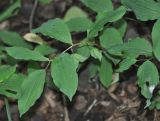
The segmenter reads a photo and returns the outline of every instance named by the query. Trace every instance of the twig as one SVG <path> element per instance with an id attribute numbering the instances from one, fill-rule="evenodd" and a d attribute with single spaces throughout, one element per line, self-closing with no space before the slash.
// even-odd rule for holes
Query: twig
<path id="1" fill-rule="evenodd" d="M 65 115 L 64 121 L 70 121 L 68 113 L 68 110 L 66 104 L 66 98 L 63 94 L 62 99 L 63 97 L 64 110 L 64 117 Z"/>
<path id="2" fill-rule="evenodd" d="M 129 17 L 125 17 L 125 19 L 136 22 L 139 22 L 137 20 Z"/>
<path id="3" fill-rule="evenodd" d="M 51 61 L 52 60 L 49 60 L 45 68 L 46 71 L 50 65 Z"/>
<path id="4" fill-rule="evenodd" d="M 86 111 L 83 116 L 86 116 L 92 109 L 96 104 L 97 106 L 98 101 L 97 98 L 100 92 L 100 87 L 98 75 L 96 75 L 94 79 L 95 79 L 96 92 L 96 96 L 93 101 L 90 105 Z"/>
<path id="5" fill-rule="evenodd" d="M 62 52 L 63 53 L 64 53 L 76 46 L 77 46 L 82 43 L 77 43 L 75 44 L 74 44 L 69 47 Z"/>
<path id="6" fill-rule="evenodd" d="M 38 0 L 35 0 L 34 3 L 31 13 L 29 20 L 29 31 L 31 32 L 33 25 L 33 21 L 35 12 L 38 4 Z"/>
<path id="7" fill-rule="evenodd" d="M 94 99 L 94 100 L 88 108 L 84 114 L 85 117 L 92 109 L 96 104 L 97 103 L 97 99 Z"/>
<path id="8" fill-rule="evenodd" d="M 3 99 L 5 100 L 6 109 L 8 120 L 8 121 L 12 121 L 10 110 L 9 103 L 8 104 L 8 99 L 7 98 Z"/>

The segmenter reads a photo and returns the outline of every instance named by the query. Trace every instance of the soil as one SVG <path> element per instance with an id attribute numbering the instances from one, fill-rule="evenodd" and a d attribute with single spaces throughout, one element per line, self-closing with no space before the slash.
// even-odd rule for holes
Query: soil
<path id="1" fill-rule="evenodd" d="M 119 82 L 111 86 L 107 89 L 102 86 L 99 82 L 98 78 L 89 79 L 88 70 L 88 65 L 79 73 L 79 86 L 76 94 L 71 102 L 61 93 L 57 90 L 47 85 L 46 86 L 43 93 L 41 97 L 31 109 L 20 119 L 16 102 L 11 100 L 10 102 L 11 110 L 13 121 L 160 121 L 160 112 L 157 110 L 152 110 L 144 109 L 145 105 L 145 99 L 140 95 L 140 91 L 136 83 L 137 78 L 136 73 L 137 69 L 136 66 L 127 71 L 120 75 Z M 69 7 L 76 5 L 82 8 L 87 12 L 89 12 L 90 17 L 96 15 L 84 6 L 83 6 L 79 0 L 55 0 L 50 5 L 44 5 L 38 4 L 35 16 L 34 14 L 33 28 L 37 27 L 49 19 L 58 17 L 62 18 Z M 23 35 L 29 31 L 29 19 L 33 5 L 34 1 L 30 0 L 23 0 L 21 9 L 17 16 L 11 18 L 1 23 L 0 24 L 0 30 L 10 30 L 15 31 Z M 136 20 L 133 14 L 129 14 L 125 17 L 128 23 L 128 27 L 125 39 L 132 38 L 137 36 L 141 36 L 146 38 L 150 38 L 152 22 L 141 23 Z M 7 121 L 6 111 L 4 105 L 3 98 L 1 95 L 0 104 L 0 121 Z M 7 6 L 9 2 L 8 0 L 0 2 L 0 10 L 4 10 Z M 81 37 L 83 34 L 75 34 L 73 38 Z M 114 0 L 115 6 L 119 4 L 119 0 Z M 127 19 L 130 17 L 134 18 L 134 20 Z M 61 44 L 57 46 L 61 48 Z"/>

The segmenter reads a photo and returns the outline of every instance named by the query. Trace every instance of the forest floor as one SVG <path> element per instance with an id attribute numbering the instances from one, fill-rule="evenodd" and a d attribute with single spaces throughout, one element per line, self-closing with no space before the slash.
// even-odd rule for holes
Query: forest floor
<path id="1" fill-rule="evenodd" d="M 42 96 L 37 102 L 35 106 L 30 109 L 21 120 L 24 121 L 160 121 L 160 112 L 156 110 L 152 110 L 144 109 L 145 105 L 145 99 L 140 95 L 140 91 L 136 83 L 137 78 L 136 75 L 136 67 L 132 67 L 129 71 L 127 71 L 120 75 L 119 82 L 111 86 L 107 89 L 103 88 L 101 84 L 99 84 L 98 79 L 89 80 L 88 67 L 86 64 L 86 66 L 79 75 L 79 84 L 77 92 L 73 99 L 72 103 L 66 98 L 58 91 L 52 88 L 46 86 Z M 54 2 L 48 5 L 38 5 L 34 19 L 33 27 L 37 27 L 49 19 L 58 17 L 62 18 L 69 7 L 76 5 L 82 8 L 83 7 L 79 0 L 54 0 Z M 31 0 L 23 0 L 23 4 L 21 9 L 18 15 L 4 22 L 0 23 L 0 30 L 8 29 L 19 33 L 23 35 L 29 31 L 29 19 L 34 2 Z M 135 37 L 140 35 L 146 37 L 150 34 L 150 28 L 145 26 L 144 28 L 141 23 L 137 23 L 131 20 L 128 20 L 128 27 L 127 32 L 125 38 Z M 10 103 L 13 121 L 20 121 L 19 116 L 17 104 L 13 100 Z M 0 102 L 0 121 L 7 121 L 5 108 L 1 99 Z M 9 0 L 5 0 L 0 2 L 0 10 L 5 9 Z"/>

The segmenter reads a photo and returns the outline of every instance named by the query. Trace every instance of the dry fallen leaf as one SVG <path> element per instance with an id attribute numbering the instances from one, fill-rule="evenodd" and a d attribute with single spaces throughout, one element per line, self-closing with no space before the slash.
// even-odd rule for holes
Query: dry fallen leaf
<path id="1" fill-rule="evenodd" d="M 45 43 L 43 39 L 38 35 L 33 33 L 28 33 L 23 36 L 26 41 L 34 43 L 40 44 L 40 45 Z"/>

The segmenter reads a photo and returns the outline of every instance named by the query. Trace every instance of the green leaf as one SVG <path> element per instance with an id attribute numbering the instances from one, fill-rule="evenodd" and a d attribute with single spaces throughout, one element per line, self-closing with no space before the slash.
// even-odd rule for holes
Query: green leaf
<path id="1" fill-rule="evenodd" d="M 92 23 L 92 21 L 87 18 L 78 17 L 76 18 L 71 19 L 65 23 L 68 25 L 68 26 L 70 30 L 70 32 L 82 32 L 86 31 L 91 27 Z"/>
<path id="2" fill-rule="evenodd" d="M 5 60 L 5 62 L 9 65 L 18 65 L 16 64 L 20 61 L 18 60 L 17 60 L 5 53 L 5 57 L 6 56 L 3 60 Z"/>
<path id="3" fill-rule="evenodd" d="M 79 54 L 75 53 L 71 55 L 75 60 L 77 63 L 82 62 L 83 62 L 87 59 L 86 58 Z"/>
<path id="4" fill-rule="evenodd" d="M 160 19 L 158 19 L 154 25 L 153 27 L 152 34 L 153 50 L 153 52 L 155 56 L 158 60 L 159 62 L 160 60 Z"/>
<path id="5" fill-rule="evenodd" d="M 122 3 L 134 12 L 138 20 L 139 19 L 143 21 L 154 20 L 159 18 L 160 16 L 160 3 L 156 2 L 153 0 L 122 0 Z"/>
<path id="6" fill-rule="evenodd" d="M 152 92 L 150 92 L 149 87 L 148 88 L 147 84 L 143 84 L 145 85 L 140 86 L 141 90 L 141 94 L 147 99 L 151 99 L 152 97 Z M 148 106 L 150 106 L 149 104 Z"/>
<path id="7" fill-rule="evenodd" d="M 95 77 L 98 72 L 98 71 L 100 64 L 97 60 L 93 60 L 89 65 L 88 69 L 89 67 L 88 72 L 89 70 L 88 74 L 89 72 L 89 78 L 91 79 Z"/>
<path id="8" fill-rule="evenodd" d="M 36 46 L 37 47 L 33 50 L 36 51 L 43 55 L 47 55 L 52 54 L 57 51 L 56 49 L 52 48 L 48 45 L 42 44 L 44 45 L 40 45 Z"/>
<path id="9" fill-rule="evenodd" d="M 91 49 L 91 56 L 95 58 L 96 60 L 97 58 L 100 62 L 102 58 L 102 52 L 96 48 L 92 48 L 94 49 Z"/>
<path id="10" fill-rule="evenodd" d="M 138 84 L 141 89 L 141 92 L 144 97 L 148 99 L 150 99 L 152 97 L 153 89 L 151 89 L 156 87 L 159 82 L 159 76 L 158 71 L 155 65 L 150 61 L 147 61 L 143 63 L 139 68 L 137 73 L 138 79 Z"/>
<path id="11" fill-rule="evenodd" d="M 151 105 L 149 105 L 149 109 L 151 110 L 155 109 L 155 108 L 159 110 L 160 108 L 160 91 L 159 91 L 155 93 L 157 95 L 154 95 L 154 97 L 152 99 Z"/>
<path id="12" fill-rule="evenodd" d="M 117 56 L 115 56 L 107 52 L 103 52 L 105 56 L 106 57 L 111 61 L 115 64 L 113 65 L 117 65 L 121 60 L 121 57 Z"/>
<path id="13" fill-rule="evenodd" d="M 20 116 L 21 116 L 26 112 L 28 111 L 31 106 L 33 106 L 33 105 L 39 97 L 40 97 L 43 90 L 44 85 L 45 81 L 45 75 L 46 75 L 44 70 L 37 70 L 29 74 L 27 78 L 24 81 L 21 87 L 21 90 L 20 95 L 21 95 L 18 100 L 18 107 L 20 112 Z"/>
<path id="14" fill-rule="evenodd" d="M 9 78 L 9 77 L 13 75 L 13 74 L 16 70 L 16 66 L 12 66 L 14 67 L 7 65 L 3 65 L 1 66 L 0 67 L 0 82 L 4 81 Z"/>
<path id="15" fill-rule="evenodd" d="M 17 46 L 21 47 L 32 48 L 32 46 L 25 42 L 25 41 L 18 33 L 9 31 L 0 31 L 0 40 L 4 42 L 6 44 L 12 46 Z"/>
<path id="16" fill-rule="evenodd" d="M 44 4 L 48 4 L 52 2 L 54 0 L 37 0 L 41 3 Z"/>
<path id="17" fill-rule="evenodd" d="M 76 17 L 81 18 L 87 18 L 88 17 L 87 13 L 78 7 L 76 6 L 72 6 L 74 7 L 69 8 L 66 13 L 64 17 L 65 22 L 66 21 L 69 21 L 71 19 L 78 18 Z"/>
<path id="18" fill-rule="evenodd" d="M 88 19 L 88 17 L 87 13 L 83 11 L 83 10 L 76 6 L 74 6 L 70 8 L 66 13 L 64 17 L 64 19 L 70 30 L 70 32 L 74 32 L 73 31 L 77 32 L 81 32 L 85 31 L 90 28 L 91 24 L 92 24 L 91 20 Z"/>
<path id="19" fill-rule="evenodd" d="M 107 58 L 103 57 L 101 63 L 100 69 L 99 70 L 99 74 L 100 80 L 103 85 L 103 86 L 107 87 L 111 85 L 110 84 L 112 83 L 112 75 L 113 71 L 111 62 L 109 62 Z"/>
<path id="20" fill-rule="evenodd" d="M 116 29 L 120 32 L 121 36 L 121 37 L 125 37 L 124 36 L 126 32 L 127 26 L 127 22 L 123 19 L 118 20 L 120 21 L 115 22 L 115 24 L 114 25 Z"/>
<path id="21" fill-rule="evenodd" d="M 6 50 L 8 54 L 9 55 L 14 58 L 17 59 L 23 60 L 27 60 L 42 61 L 49 61 L 49 59 L 45 57 L 38 52 L 30 50 L 26 48 L 20 47 L 7 47 Z"/>
<path id="22" fill-rule="evenodd" d="M 112 1 L 110 0 L 99 0 L 97 3 L 97 0 L 81 0 L 83 4 L 84 4 L 91 9 L 96 12 L 102 12 L 114 10 L 113 9 Z"/>
<path id="23" fill-rule="evenodd" d="M 20 8 L 21 4 L 21 0 L 15 0 L 15 2 L 10 5 L 4 12 L 0 13 L 0 22 L 5 20 L 8 19 L 8 18 L 13 16 L 17 14 L 18 12 L 18 8 Z"/>
<path id="24" fill-rule="evenodd" d="M 52 64 L 51 65 L 51 73 L 54 83 L 59 89 L 62 92 L 66 95 L 67 95 L 70 100 L 72 100 L 72 98 L 75 93 L 77 89 L 78 83 L 78 76 L 76 72 L 77 66 L 78 66 L 76 62 L 75 64 L 75 61 L 72 56 L 66 53 L 64 53 L 62 54 L 53 60 Z"/>
<path id="25" fill-rule="evenodd" d="M 117 8 L 117 9 L 112 11 L 106 12 L 102 15 L 101 15 L 100 19 L 99 17 L 97 21 L 96 19 L 96 22 L 92 25 L 88 35 L 88 38 L 92 38 L 96 36 L 97 36 L 98 32 L 102 29 L 105 24 L 109 22 L 113 22 L 118 20 L 121 19 L 124 14 L 125 14 L 126 10 L 122 5 L 121 7 Z"/>
<path id="26" fill-rule="evenodd" d="M 156 109 L 160 110 L 160 102 L 157 102 L 156 105 Z"/>
<path id="27" fill-rule="evenodd" d="M 132 65 L 136 63 L 138 61 L 136 59 L 131 57 L 128 57 L 126 58 L 119 63 L 119 68 L 115 71 L 120 72 L 122 72 L 129 69 Z"/>
<path id="28" fill-rule="evenodd" d="M 118 52 L 123 52 L 124 54 L 124 56 L 128 56 L 129 54 L 138 55 L 136 56 L 141 55 L 152 56 L 152 47 L 148 40 L 146 40 L 143 38 L 137 38 L 130 40 L 127 42 L 123 44 L 118 44 L 114 46 L 112 46 L 112 47 L 108 49 L 108 51 L 110 54 L 114 54 Z"/>
<path id="29" fill-rule="evenodd" d="M 57 19 L 49 20 L 45 23 L 44 23 L 38 28 L 33 30 L 33 32 L 38 33 L 40 33 L 44 35 L 44 36 L 48 36 L 52 38 L 56 39 L 64 43 L 71 44 L 72 44 L 71 34 L 70 33 L 69 29 L 63 20 L 62 20 L 58 18 L 55 18 Z"/>
<path id="30" fill-rule="evenodd" d="M 122 38 L 119 32 L 119 31 L 114 28 L 107 28 L 106 31 L 105 29 L 103 33 L 100 37 L 100 45 L 106 49 L 107 50 L 113 46 L 118 44 L 122 44 L 123 42 Z M 122 52 L 116 52 L 120 54 Z"/>
<path id="31" fill-rule="evenodd" d="M 4 95 L 8 97 L 10 97 L 16 99 L 18 98 L 19 94 L 21 88 L 20 87 L 23 82 L 23 80 L 27 77 L 25 75 L 21 74 L 14 74 L 11 76 L 6 80 L 2 82 L 0 82 L 0 94 Z"/>
<path id="32" fill-rule="evenodd" d="M 81 47 L 77 48 L 76 53 L 80 55 L 85 58 L 86 61 L 90 56 L 92 47 L 87 45 L 83 45 L 85 46 L 79 46 Z"/>

